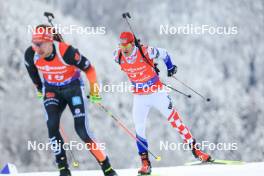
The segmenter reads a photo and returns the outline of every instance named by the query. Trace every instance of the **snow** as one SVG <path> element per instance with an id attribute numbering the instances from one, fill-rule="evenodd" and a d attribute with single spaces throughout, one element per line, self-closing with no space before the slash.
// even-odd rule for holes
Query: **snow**
<path id="1" fill-rule="evenodd" d="M 183 81 L 202 94 L 213 99 L 210 103 L 203 102 L 199 97 L 192 94 L 193 98 L 187 100 L 179 94 L 172 92 L 171 96 L 175 107 L 182 116 L 184 121 L 199 142 L 205 140 L 214 143 L 237 143 L 238 150 L 234 151 L 206 150 L 216 158 L 225 158 L 250 162 L 263 161 L 264 155 L 264 107 L 264 58 L 264 35 L 263 31 L 264 25 L 263 0 L 223 1 L 202 0 L 198 1 L 174 0 L 161 0 L 143 1 L 134 1 L 112 0 L 107 3 L 103 0 L 79 0 L 78 2 L 70 0 L 10 0 L 6 1 L 2 0 L 0 7 L 0 122 L 0 165 L 10 162 L 15 164 L 21 172 L 32 171 L 49 171 L 54 170 L 54 157 L 50 151 L 27 151 L 27 141 L 48 142 L 48 137 L 42 105 L 36 98 L 34 87 L 28 76 L 23 62 L 25 49 L 30 45 L 31 36 L 27 31 L 27 26 L 48 22 L 43 15 L 44 11 L 54 12 L 55 18 L 54 23 L 66 26 L 72 25 L 87 26 L 104 26 L 108 29 L 106 35 L 64 35 L 66 41 L 79 49 L 82 54 L 89 58 L 96 68 L 99 81 L 105 84 L 118 84 L 122 81 L 127 81 L 126 76 L 120 71 L 119 67 L 112 59 L 113 50 L 117 47 L 119 32 L 128 29 L 121 17 L 122 12 L 129 11 L 133 18 L 132 23 L 136 33 L 143 43 L 156 47 L 165 48 L 171 55 L 178 68 L 177 78 Z M 123 131 L 116 126 L 111 118 L 107 118 L 105 113 L 93 105 L 89 105 L 89 122 L 99 142 L 106 143 L 107 153 L 114 167 L 121 168 L 136 168 L 139 164 L 140 160 L 137 154 L 136 145 Z M 171 128 L 166 119 L 157 111 L 151 111 L 147 123 L 147 133 L 151 150 L 164 158 L 160 163 L 153 163 L 153 167 L 159 167 L 176 166 L 192 159 L 191 151 L 159 150 L 159 142 L 180 143 L 180 135 Z M 237 26 L 240 34 L 233 36 L 187 35 L 159 35 L 159 25 L 179 25 L 188 23 L 197 25 L 208 24 L 224 26 Z M 128 93 L 103 93 L 103 104 L 125 123 L 130 129 L 134 130 L 132 115 L 132 95 Z M 98 169 L 98 164 L 88 152 L 73 150 L 76 157 L 80 162 L 80 170 Z M 80 141 L 74 130 L 72 116 L 67 108 L 62 118 L 62 123 L 69 138 L 73 141 Z M 191 92 L 177 82 L 165 78 L 166 70 L 160 62 L 161 77 L 176 88 L 189 94 Z M 188 173 L 188 167 L 183 167 L 184 175 Z M 181 171 L 182 167 L 177 167 L 177 171 Z"/>
<path id="2" fill-rule="evenodd" d="M 222 176 L 226 175 L 231 176 L 258 176 L 264 173 L 264 162 L 257 162 L 255 163 L 248 163 L 236 165 L 204 165 L 188 166 L 166 167 L 161 167 L 153 168 L 153 175 L 158 176 L 213 176 Z M 74 176 L 103 176 L 102 172 L 97 170 L 92 170 L 90 171 L 73 171 L 72 174 Z M 58 172 L 36 172 L 32 173 L 28 173 L 18 174 L 20 176 L 58 176 Z M 122 169 L 117 171 L 119 175 L 120 176 L 133 176 L 137 175 L 137 170 L 135 169 Z"/>

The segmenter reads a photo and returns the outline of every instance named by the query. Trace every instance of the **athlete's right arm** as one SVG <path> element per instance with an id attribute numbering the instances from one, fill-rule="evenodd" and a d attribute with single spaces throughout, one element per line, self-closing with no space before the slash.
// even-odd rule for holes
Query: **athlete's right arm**
<path id="1" fill-rule="evenodd" d="M 24 59 L 26 68 L 30 77 L 32 81 L 35 85 L 37 90 L 39 91 L 37 92 L 43 92 L 41 91 L 42 89 L 42 82 L 37 69 L 34 63 L 34 56 L 35 52 L 33 51 L 32 47 L 28 47 L 26 51 L 25 52 Z"/>
<path id="2" fill-rule="evenodd" d="M 100 103 L 101 99 L 99 92 L 99 85 L 97 79 L 96 71 L 94 67 L 86 57 L 80 54 L 78 50 L 71 46 L 69 46 L 64 55 L 63 58 L 66 63 L 70 65 L 74 65 L 85 73 L 88 80 L 90 84 L 90 101 L 93 103 Z"/>

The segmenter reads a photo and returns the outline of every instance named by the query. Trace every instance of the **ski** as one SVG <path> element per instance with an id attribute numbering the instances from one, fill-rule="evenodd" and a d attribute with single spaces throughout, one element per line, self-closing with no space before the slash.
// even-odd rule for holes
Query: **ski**
<path id="1" fill-rule="evenodd" d="M 208 165 L 213 164 L 228 165 L 237 165 L 244 164 L 245 162 L 237 160 L 211 160 L 213 161 L 208 161 L 204 162 L 200 161 L 188 162 L 183 165 L 189 166 L 194 165 Z"/>

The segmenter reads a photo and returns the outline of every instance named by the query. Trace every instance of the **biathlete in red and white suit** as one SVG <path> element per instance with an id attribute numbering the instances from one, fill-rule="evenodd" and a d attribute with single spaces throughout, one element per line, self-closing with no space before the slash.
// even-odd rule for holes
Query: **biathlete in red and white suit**
<path id="1" fill-rule="evenodd" d="M 135 126 L 137 138 L 148 147 L 147 139 L 145 133 L 147 118 L 150 108 L 154 107 L 162 113 L 174 129 L 175 127 L 184 141 L 189 144 L 195 157 L 203 161 L 207 161 L 211 159 L 210 155 L 203 152 L 198 148 L 194 139 L 190 131 L 182 121 L 178 112 L 174 109 L 170 98 L 166 91 L 164 91 L 163 85 L 160 80 L 159 76 L 155 70 L 154 60 L 158 59 L 162 59 L 166 65 L 169 77 L 173 75 L 177 72 L 177 67 L 173 64 L 170 56 L 165 49 L 151 47 L 142 45 L 142 54 L 137 46 L 135 46 L 135 40 L 134 35 L 130 32 L 122 32 L 120 35 L 120 43 L 119 48 L 115 50 L 114 54 L 115 60 L 120 66 L 122 71 L 126 73 L 133 86 L 133 118 Z M 142 162 L 142 166 L 137 173 L 145 175 L 151 174 L 151 164 L 148 155 L 148 151 L 141 146 L 139 142 L 137 142 L 138 151 Z M 144 54 L 145 58 L 141 55 Z"/>

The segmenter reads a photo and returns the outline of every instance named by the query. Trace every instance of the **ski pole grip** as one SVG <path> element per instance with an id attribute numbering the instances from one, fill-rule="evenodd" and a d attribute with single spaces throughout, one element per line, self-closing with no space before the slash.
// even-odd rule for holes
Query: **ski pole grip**
<path id="1" fill-rule="evenodd" d="M 50 17 L 54 19 L 54 17 L 53 13 L 49 12 L 44 12 L 44 17 L 45 15 L 48 19 Z"/>
<path id="2" fill-rule="evenodd" d="M 132 17 L 130 15 L 128 11 L 127 13 L 127 17 L 130 18 Z"/>
<path id="3" fill-rule="evenodd" d="M 128 13 L 130 12 L 125 12 L 127 13 L 123 13 L 122 16 L 124 18 L 129 17 L 127 18 L 131 18 L 130 14 Z"/>

